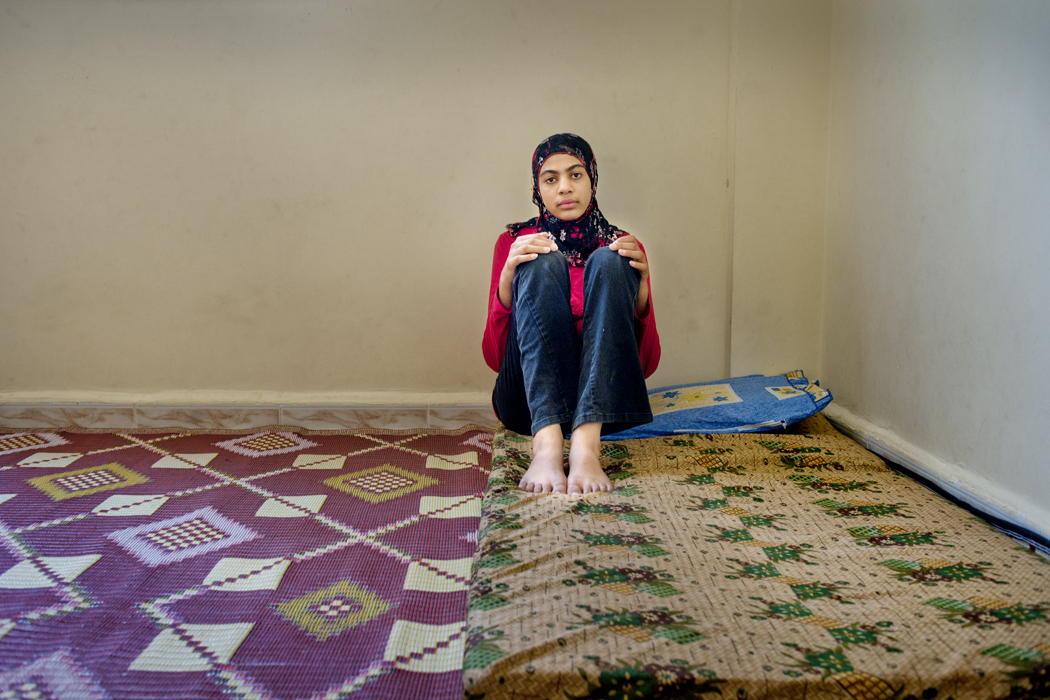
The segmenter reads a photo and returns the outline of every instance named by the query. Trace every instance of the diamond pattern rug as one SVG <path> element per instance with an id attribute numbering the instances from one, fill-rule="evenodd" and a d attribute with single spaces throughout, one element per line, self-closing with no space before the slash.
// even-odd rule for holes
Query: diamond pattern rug
<path id="1" fill-rule="evenodd" d="M 0 697 L 62 700 L 104 698 L 319 698 L 459 697 L 470 564 L 476 542 L 482 492 L 490 464 L 492 433 L 472 426 L 456 431 L 406 431 L 294 432 L 282 427 L 246 433 L 156 432 L 24 432 L 0 434 Z"/>

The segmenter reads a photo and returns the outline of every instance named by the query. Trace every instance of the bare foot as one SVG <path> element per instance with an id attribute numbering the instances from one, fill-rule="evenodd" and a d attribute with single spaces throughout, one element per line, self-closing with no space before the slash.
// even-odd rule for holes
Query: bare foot
<path id="1" fill-rule="evenodd" d="M 602 469 L 600 462 L 600 437 L 601 423 L 591 423 L 578 426 L 573 432 L 570 449 L 569 460 L 570 467 L 567 488 L 568 494 L 586 494 L 613 490 L 611 482 Z"/>
<path id="2" fill-rule="evenodd" d="M 566 493 L 567 482 L 564 469 L 563 446 L 563 437 L 560 424 L 553 424 L 542 429 L 533 436 L 533 456 L 530 466 L 519 483 L 519 487 L 532 493 Z"/>

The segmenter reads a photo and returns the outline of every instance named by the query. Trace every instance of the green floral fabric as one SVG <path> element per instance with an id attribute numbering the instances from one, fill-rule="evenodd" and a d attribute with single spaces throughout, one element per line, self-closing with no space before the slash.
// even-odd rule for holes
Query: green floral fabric
<path id="1" fill-rule="evenodd" d="M 606 444 L 602 461 L 615 486 L 613 492 L 583 496 L 529 494 L 516 487 L 530 460 L 531 439 L 502 429 L 497 432 L 471 580 L 463 684 L 467 698 L 778 698 L 885 700 L 1050 697 L 1050 563 L 886 465 L 817 416 L 776 434 L 690 435 Z"/>

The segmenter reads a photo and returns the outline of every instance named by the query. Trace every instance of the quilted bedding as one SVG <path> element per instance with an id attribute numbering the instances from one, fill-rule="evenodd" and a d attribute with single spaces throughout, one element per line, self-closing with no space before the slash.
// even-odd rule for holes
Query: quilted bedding
<path id="1" fill-rule="evenodd" d="M 1050 564 L 965 511 L 893 471 L 818 415 L 781 432 L 729 435 L 688 435 L 604 444 L 603 465 L 614 481 L 614 492 L 581 496 L 530 494 L 515 488 L 530 459 L 530 440 L 501 428 L 497 433 L 470 582 L 463 683 L 467 698 L 804 698 L 811 699 L 1010 698 L 1050 697 Z"/>

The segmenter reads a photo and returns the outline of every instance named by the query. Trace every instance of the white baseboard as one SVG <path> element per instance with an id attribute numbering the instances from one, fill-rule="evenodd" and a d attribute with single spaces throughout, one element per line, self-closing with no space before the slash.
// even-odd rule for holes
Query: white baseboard
<path id="1" fill-rule="evenodd" d="M 824 415 L 839 429 L 852 437 L 871 451 L 897 464 L 930 481 L 949 494 L 979 511 L 1018 526 L 1037 532 L 1045 537 L 1050 537 L 1050 511 L 1000 487 L 984 477 L 973 473 L 959 466 L 945 461 L 905 440 L 892 431 L 885 429 L 833 402 L 824 411 Z"/>
<path id="2" fill-rule="evenodd" d="M 416 392 L 395 390 L 303 392 L 240 390 L 183 389 L 146 392 L 77 390 L 0 391 L 0 405 L 87 404 L 92 405 L 143 406 L 247 406 L 251 405 L 356 406 L 435 405 L 466 405 L 490 403 L 492 392 Z"/>
<path id="3" fill-rule="evenodd" d="M 70 402 L 0 403 L 0 429 L 14 430 L 51 429 L 83 429 L 100 430 L 181 428 L 223 430 L 250 430 L 267 426 L 285 426 L 313 430 L 384 429 L 402 430 L 437 429 L 457 429 L 471 424 L 494 429 L 496 420 L 491 403 L 439 403 L 275 404 L 251 402 L 236 404 L 188 404 Z"/>

